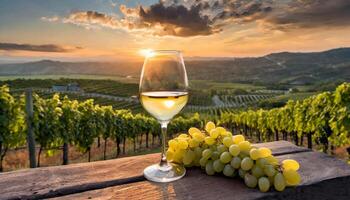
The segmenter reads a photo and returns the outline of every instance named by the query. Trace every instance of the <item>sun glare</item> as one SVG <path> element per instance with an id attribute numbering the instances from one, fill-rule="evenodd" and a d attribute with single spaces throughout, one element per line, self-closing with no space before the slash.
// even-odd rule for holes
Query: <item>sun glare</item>
<path id="1" fill-rule="evenodd" d="M 150 57 L 154 56 L 155 53 L 154 52 L 152 49 L 140 49 L 139 52 L 139 54 L 145 57 Z"/>
<path id="2" fill-rule="evenodd" d="M 164 101 L 164 104 L 166 108 L 172 108 L 174 106 L 175 102 L 171 100 L 168 100 Z"/>

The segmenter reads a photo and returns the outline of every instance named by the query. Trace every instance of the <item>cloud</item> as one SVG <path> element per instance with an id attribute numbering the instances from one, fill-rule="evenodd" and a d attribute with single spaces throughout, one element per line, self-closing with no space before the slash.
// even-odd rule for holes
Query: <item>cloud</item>
<path id="1" fill-rule="evenodd" d="M 62 19 L 63 23 L 69 23 L 85 27 L 86 29 L 96 28 L 99 26 L 115 29 L 121 26 L 119 22 L 115 17 L 105 14 L 94 11 L 76 11 L 78 12 L 73 12 L 68 16 Z"/>
<path id="2" fill-rule="evenodd" d="M 65 47 L 57 45 L 52 44 L 38 45 L 26 44 L 8 43 L 0 43 L 0 50 L 17 51 L 15 50 L 28 51 L 47 52 L 61 52 L 61 53 L 74 51 L 75 50 L 82 49 L 82 47 Z"/>
<path id="3" fill-rule="evenodd" d="M 185 37 L 200 35 L 209 35 L 220 32 L 222 31 L 224 26 L 230 22 L 248 21 L 260 14 L 264 14 L 271 11 L 270 1 L 244 0 L 234 0 L 200 1 L 178 1 L 161 1 L 146 8 L 141 7 L 137 8 L 128 8 L 128 12 L 123 12 L 126 7 L 120 7 L 125 18 L 128 21 L 129 27 L 136 28 L 143 28 L 147 27 L 153 29 L 155 35 L 169 35 Z M 132 14 L 132 19 L 127 18 Z M 135 13 L 137 14 L 135 18 Z"/>
<path id="4" fill-rule="evenodd" d="M 211 22 L 207 16 L 201 16 L 200 12 L 202 9 L 202 4 L 194 5 L 188 9 L 182 5 L 174 5 L 167 7 L 160 3 L 153 5 L 148 9 L 144 9 L 140 6 L 139 16 L 141 21 L 145 24 L 149 24 L 150 28 L 159 25 L 163 31 L 158 34 L 165 35 L 185 36 L 204 35 L 210 35 L 221 30 L 211 26 Z"/>
<path id="5" fill-rule="evenodd" d="M 270 12 L 270 8 L 266 2 L 262 2 L 258 0 L 229 0 L 207 1 L 182 1 L 178 0 L 176 1 L 164 0 L 147 7 L 140 6 L 135 8 L 129 8 L 124 5 L 120 5 L 119 8 L 123 16 L 120 18 L 106 14 L 93 11 L 79 11 L 73 12 L 61 19 L 57 17 L 42 17 L 42 20 L 50 22 L 61 20 L 64 23 L 68 23 L 84 27 L 90 29 L 104 27 L 115 29 L 124 29 L 134 31 L 141 31 L 160 36 L 168 35 L 184 37 L 203 35 L 209 35 L 223 31 L 224 26 L 228 20 L 239 19 L 242 21 L 249 20 L 258 13 Z"/>
<path id="6" fill-rule="evenodd" d="M 350 25 L 350 0 L 333 0 L 329 1 L 313 0 L 300 0 L 296 1 L 294 0 L 285 6 L 284 9 L 277 10 L 277 11 L 263 19 L 263 23 L 270 25 L 274 28 L 284 30 L 299 28 L 331 27 L 344 26 Z"/>
<path id="7" fill-rule="evenodd" d="M 130 31 L 140 31 L 159 36 L 164 36 L 168 35 L 182 37 L 188 37 L 202 35 L 210 35 L 221 32 L 228 27 L 243 24 L 255 23 L 266 30 L 277 30 L 286 31 L 297 28 L 310 28 L 328 26 L 335 26 L 350 25 L 350 0 L 334 0 L 330 1 L 322 0 L 286 0 L 282 1 L 274 0 L 162 0 L 157 3 L 145 7 L 141 6 L 129 8 L 124 5 L 118 6 L 123 16 L 119 17 L 93 11 L 81 11 L 73 12 L 61 19 L 62 23 L 69 23 L 84 27 L 88 29 L 105 27 L 113 29 L 122 29 Z M 50 22 L 61 20 L 57 17 L 47 17 L 41 19 Z"/>
<path id="8" fill-rule="evenodd" d="M 45 16 L 40 18 L 42 21 L 52 22 L 56 22 L 59 21 L 59 17 L 57 16 L 48 17 Z"/>

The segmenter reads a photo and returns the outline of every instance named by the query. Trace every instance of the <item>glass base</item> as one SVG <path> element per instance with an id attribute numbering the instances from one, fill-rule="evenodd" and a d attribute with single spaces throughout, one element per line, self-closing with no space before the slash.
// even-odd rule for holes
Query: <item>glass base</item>
<path id="1" fill-rule="evenodd" d="M 149 166 L 148 167 L 144 169 L 144 174 L 145 178 L 149 180 L 149 181 L 166 183 L 164 182 L 171 182 L 179 179 L 183 177 L 186 173 L 186 169 L 181 165 L 179 165 L 171 163 L 167 163 L 160 166 L 160 164 L 156 164 Z"/>

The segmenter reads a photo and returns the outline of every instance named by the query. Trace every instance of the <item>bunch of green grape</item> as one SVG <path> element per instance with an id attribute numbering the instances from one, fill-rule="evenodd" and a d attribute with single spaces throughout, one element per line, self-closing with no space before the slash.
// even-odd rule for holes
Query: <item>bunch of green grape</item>
<path id="1" fill-rule="evenodd" d="M 301 178 L 298 172 L 299 164 L 296 160 L 287 159 L 279 163 L 278 159 L 272 155 L 271 149 L 264 147 L 256 148 L 248 141 L 246 141 L 243 135 L 234 135 L 222 127 L 216 127 L 213 122 L 208 122 L 203 132 L 196 128 L 190 128 L 187 134 L 181 134 L 168 142 L 169 147 L 166 153 L 168 161 L 182 164 L 186 167 L 198 166 L 205 170 L 208 175 L 213 175 L 217 173 L 223 173 L 225 176 L 232 177 L 238 176 L 243 179 L 246 185 L 250 188 L 254 188 L 258 187 L 260 191 L 267 192 L 272 186 L 278 191 L 283 191 L 286 186 L 295 186 L 300 184 Z"/>

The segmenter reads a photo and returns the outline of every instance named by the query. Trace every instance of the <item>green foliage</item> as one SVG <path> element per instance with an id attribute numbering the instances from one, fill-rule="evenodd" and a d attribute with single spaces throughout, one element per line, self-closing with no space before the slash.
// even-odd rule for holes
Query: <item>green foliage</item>
<path id="1" fill-rule="evenodd" d="M 62 98 L 57 94 L 49 98 L 43 98 L 35 94 L 33 103 L 34 115 L 31 121 L 36 141 L 49 155 L 53 155 L 53 150 L 61 147 L 64 143 L 74 145 L 83 152 L 89 151 L 96 138 L 112 139 L 119 142 L 126 138 L 133 140 L 142 134 L 158 136 L 160 132 L 160 125 L 155 119 L 142 114 L 133 114 L 128 110 L 116 110 L 110 106 L 102 106 L 95 104 L 93 100 L 79 101 L 71 100 L 66 96 Z M 276 133 L 286 133 L 300 137 L 305 135 L 312 136 L 313 141 L 322 144 L 326 149 L 330 145 L 337 147 L 350 146 L 350 83 L 343 83 L 333 92 L 325 92 L 302 100 L 288 101 L 284 107 L 268 110 L 260 109 L 237 112 L 227 111 L 222 111 L 219 118 L 214 118 L 218 123 L 230 129 L 237 128 L 246 132 L 248 128 L 252 133 L 259 133 L 259 138 L 265 141 L 270 139 Z M 1 157 L 4 157 L 8 149 L 25 145 L 26 128 L 23 96 L 16 98 L 10 95 L 8 86 L 1 86 L 0 91 L 0 149 Z M 203 128 L 203 121 L 197 113 L 190 116 L 180 116 L 171 121 L 168 128 L 170 135 L 186 131 L 191 127 Z"/>
<path id="2" fill-rule="evenodd" d="M 23 134 L 25 129 L 24 101 L 24 97 L 20 97 L 19 101 L 15 101 L 15 99 L 11 96 L 9 92 L 9 88 L 5 85 L 0 87 L 0 142 L 3 146 L 2 147 L 3 149 L 8 148 L 12 148 L 17 147 L 24 144 L 25 139 L 25 135 Z"/>
<path id="3" fill-rule="evenodd" d="M 61 103 L 58 95 L 54 95 L 52 99 L 45 100 L 39 97 L 38 95 L 34 95 L 34 99 L 33 108 L 34 113 L 32 123 L 34 130 L 35 140 L 42 148 L 47 149 L 51 149 L 58 148 L 60 144 L 60 140 L 59 133 L 61 124 L 60 120 L 60 116 L 62 115 Z M 52 152 L 48 150 L 47 154 L 52 154 Z"/>
<path id="4" fill-rule="evenodd" d="M 6 85 L 0 87 L 0 171 L 4 170 L 3 169 L 2 164 L 3 159 L 10 148 L 14 148 L 23 145 L 25 141 L 25 133 L 24 135 L 25 127 L 25 116 L 23 110 L 23 102 L 24 97 L 20 97 L 19 101 L 16 102 L 14 98 L 9 94 L 9 89 Z"/>
<path id="5" fill-rule="evenodd" d="M 280 108 L 275 108 L 267 111 L 262 109 L 255 111 L 250 110 L 236 113 L 223 113 L 220 118 L 220 123 L 226 125 L 233 124 L 237 127 L 247 127 L 257 131 L 262 134 L 263 140 L 267 140 L 271 133 L 282 132 L 288 133 L 292 135 L 296 133 L 298 137 L 305 135 L 311 134 L 313 139 L 316 143 L 321 144 L 328 148 L 328 144 L 337 147 L 341 147 L 350 145 L 350 136 L 349 132 L 350 128 L 350 83 L 345 83 L 339 86 L 338 86 L 335 92 L 324 92 L 310 97 L 300 101 L 289 100 L 286 105 Z"/>

